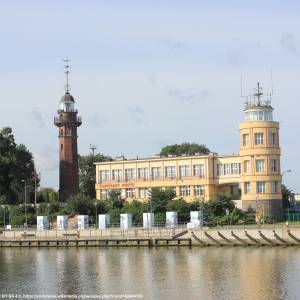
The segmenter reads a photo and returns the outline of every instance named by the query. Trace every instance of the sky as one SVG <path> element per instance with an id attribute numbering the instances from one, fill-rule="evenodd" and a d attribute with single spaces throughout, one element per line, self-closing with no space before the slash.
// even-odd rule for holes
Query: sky
<path id="1" fill-rule="evenodd" d="M 124 155 L 128 158 L 153 156 L 159 152 L 162 146 L 175 143 L 193 142 L 207 145 L 212 151 L 221 154 L 239 153 L 239 124 L 243 119 L 243 95 L 248 95 L 260 80 L 265 92 L 273 92 L 274 119 L 280 122 L 280 140 L 282 152 L 281 169 L 293 171 L 284 175 L 283 182 L 295 192 L 300 192 L 299 125 L 300 76 L 300 1 L 257 1 L 196 1 L 188 0 L 132 1 L 128 0 L 92 1 L 88 0 L 30 1 L 0 0 L 0 127 L 12 126 L 17 143 L 24 143 L 33 154 L 38 171 L 41 175 L 41 186 L 58 188 L 58 130 L 53 123 L 64 88 L 65 80 L 62 59 L 71 59 L 71 72 L 70 77 L 71 91 L 83 122 L 78 131 L 78 146 L 80 155 L 88 154 L 90 145 L 95 143 L 98 152 L 111 156 Z"/>

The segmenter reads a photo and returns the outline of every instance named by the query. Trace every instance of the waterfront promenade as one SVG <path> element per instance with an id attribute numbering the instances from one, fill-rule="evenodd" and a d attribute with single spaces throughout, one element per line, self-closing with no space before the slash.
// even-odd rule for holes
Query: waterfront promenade
<path id="1" fill-rule="evenodd" d="M 28 247 L 73 246 L 154 246 L 293 246 L 300 245 L 300 226 L 270 225 L 262 225 L 260 226 L 250 225 L 247 226 L 202 227 L 189 229 L 183 227 L 175 228 L 152 228 L 148 229 L 138 228 L 125 229 L 115 228 L 104 229 L 68 230 L 46 230 L 42 231 L 32 230 L 20 230 L 2 231 L 0 235 L 0 247 L 20 247 L 24 246 Z"/>

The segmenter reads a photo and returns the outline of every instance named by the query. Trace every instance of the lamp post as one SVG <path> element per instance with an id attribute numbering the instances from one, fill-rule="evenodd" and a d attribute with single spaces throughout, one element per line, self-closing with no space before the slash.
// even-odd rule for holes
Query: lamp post
<path id="1" fill-rule="evenodd" d="M 97 219 L 98 215 L 98 211 L 97 204 L 98 204 L 96 199 L 95 206 L 95 210 L 96 216 L 95 214 L 96 220 L 95 224 L 96 226 L 96 230 L 98 227 L 98 217 Z"/>
<path id="2" fill-rule="evenodd" d="M 27 201 L 27 194 L 26 196 L 27 192 L 27 187 L 26 180 L 22 180 L 20 181 L 24 182 L 24 194 L 25 210 L 25 224 L 24 224 L 27 228 L 27 211 L 26 207 Z"/>

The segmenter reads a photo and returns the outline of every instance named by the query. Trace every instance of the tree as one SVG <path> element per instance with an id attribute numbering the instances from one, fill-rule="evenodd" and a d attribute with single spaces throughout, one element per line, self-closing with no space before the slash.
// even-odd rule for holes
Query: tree
<path id="1" fill-rule="evenodd" d="M 212 199 L 206 203 L 206 207 L 204 208 L 210 216 L 221 216 L 226 215 L 226 210 L 227 208 L 230 212 L 231 211 L 235 208 L 233 201 L 232 203 L 232 197 L 230 193 L 222 192 L 219 192 L 215 193 Z"/>
<path id="2" fill-rule="evenodd" d="M 14 138 L 11 128 L 5 126 L 0 132 L 0 194 L 1 200 L 3 204 L 13 204 L 22 202 L 21 192 L 24 191 L 24 182 L 21 181 L 25 179 L 28 189 L 34 186 L 35 168 L 33 159 L 32 155 L 24 144 L 16 144 Z M 37 177 L 37 187 L 39 184 L 39 180 Z M 33 191 L 33 188 L 30 189 Z M 33 193 L 30 194 L 33 196 Z"/>
<path id="3" fill-rule="evenodd" d="M 67 199 L 67 211 L 70 215 L 71 214 L 90 215 L 93 216 L 95 211 L 95 200 L 81 193 L 78 194 L 71 197 Z"/>
<path id="4" fill-rule="evenodd" d="M 119 190 L 112 190 L 109 192 L 108 199 L 106 201 L 107 205 L 109 208 L 110 209 L 119 209 L 123 208 L 125 200 L 121 198 L 121 191 Z"/>
<path id="5" fill-rule="evenodd" d="M 176 194 L 175 193 L 172 189 L 169 189 L 163 190 L 159 188 L 152 188 L 150 194 L 149 205 L 151 202 L 151 209 L 153 213 L 165 213 L 167 209 L 167 205 L 169 202 L 170 201 L 175 198 Z"/>
<path id="6" fill-rule="evenodd" d="M 91 198 L 95 198 L 96 196 L 95 188 L 96 178 L 95 166 L 94 163 L 98 162 L 111 161 L 112 159 L 111 157 L 102 155 L 103 154 L 88 154 L 90 155 L 83 156 L 79 156 L 79 186 L 81 193 Z"/>
<path id="7" fill-rule="evenodd" d="M 185 222 L 189 222 L 190 216 L 190 212 L 191 208 L 190 206 L 184 199 L 181 198 L 173 200 L 167 203 L 167 211 L 176 211 L 178 214 L 178 221 L 182 223 Z"/>
<path id="8" fill-rule="evenodd" d="M 37 202 L 40 203 L 45 203 L 58 202 L 59 198 L 58 192 L 56 191 L 52 188 L 41 188 L 37 193 Z"/>
<path id="9" fill-rule="evenodd" d="M 290 200 L 293 195 L 293 194 L 292 190 L 288 189 L 285 185 L 282 184 L 281 188 L 282 192 L 282 197 L 283 209 L 291 208 L 290 207 Z"/>
<path id="10" fill-rule="evenodd" d="M 206 146 L 202 144 L 190 143 L 181 143 L 183 144 L 178 144 L 168 145 L 162 148 L 159 155 L 164 156 L 172 155 L 179 156 L 184 154 L 189 155 L 196 155 L 194 154 L 198 153 L 201 155 L 207 155 L 211 152 L 210 151 Z"/>

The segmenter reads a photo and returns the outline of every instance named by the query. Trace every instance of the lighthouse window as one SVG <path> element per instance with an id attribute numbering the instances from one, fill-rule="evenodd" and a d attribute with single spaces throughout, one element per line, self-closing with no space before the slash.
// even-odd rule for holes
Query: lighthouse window
<path id="1" fill-rule="evenodd" d="M 61 150 L 63 150 L 63 144 L 61 144 Z"/>
<path id="2" fill-rule="evenodd" d="M 264 134 L 262 133 L 255 133 L 255 145 L 263 145 L 264 143 Z"/>
<path id="3" fill-rule="evenodd" d="M 61 129 L 61 135 L 63 135 L 63 129 Z"/>

